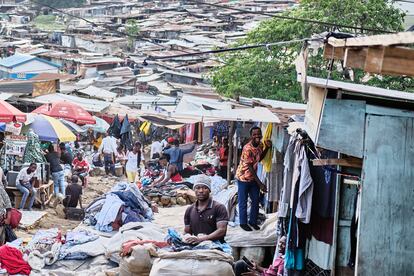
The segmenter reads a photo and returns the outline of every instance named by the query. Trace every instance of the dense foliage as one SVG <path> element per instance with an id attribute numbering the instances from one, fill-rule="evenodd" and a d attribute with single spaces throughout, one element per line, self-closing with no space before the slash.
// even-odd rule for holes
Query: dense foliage
<path id="1" fill-rule="evenodd" d="M 128 19 L 125 26 L 126 33 L 128 36 L 129 47 L 132 48 L 133 48 L 135 40 L 138 35 L 140 31 L 138 24 L 138 21 L 133 19 Z"/>
<path id="2" fill-rule="evenodd" d="M 296 79 L 295 60 L 304 43 L 295 43 L 287 45 L 233 52 L 222 55 L 224 65 L 212 72 L 211 76 L 213 84 L 220 94 L 231 97 L 242 96 L 268 98 L 289 101 L 301 101 L 300 86 Z M 392 31 L 401 31 L 404 15 L 400 10 L 394 7 L 390 1 L 378 0 L 302 0 L 300 5 L 286 11 L 282 15 L 298 18 L 310 19 L 362 28 L 378 29 Z M 274 18 L 261 22 L 259 26 L 248 34 L 246 38 L 238 42 L 236 46 L 249 44 L 269 43 L 307 38 L 313 35 L 329 31 L 337 31 L 351 33 L 375 34 L 379 33 L 367 31 L 328 26 L 320 24 Z M 365 83 L 372 85 L 401 90 L 414 90 L 414 83 L 413 78 L 387 77 L 379 78 L 375 77 Z M 326 77 L 328 61 L 322 58 L 322 49 L 310 57 L 308 75 L 322 77 Z M 334 66 L 334 71 L 331 75 L 331 78 L 342 80 L 346 79 L 341 66 Z M 364 74 L 361 70 L 355 70 L 355 82 L 361 82 Z"/>

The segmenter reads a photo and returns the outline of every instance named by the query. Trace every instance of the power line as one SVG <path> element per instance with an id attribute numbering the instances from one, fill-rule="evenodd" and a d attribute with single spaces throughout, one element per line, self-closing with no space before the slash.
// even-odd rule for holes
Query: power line
<path id="1" fill-rule="evenodd" d="M 211 3 L 207 3 L 194 0 L 189 0 L 185 1 L 188 2 L 201 5 L 212 6 L 218 8 L 226 9 L 231 10 L 254 14 L 267 16 L 286 20 L 300 21 L 310 23 L 334 27 L 347 28 L 357 30 L 361 30 L 379 33 L 395 33 L 392 31 L 385 30 L 379 29 L 375 29 L 362 27 L 358 27 L 349 25 L 333 23 L 329 22 L 322 21 L 310 19 L 292 17 L 288 16 L 278 15 L 269 13 L 253 11 L 221 5 Z"/>
<path id="2" fill-rule="evenodd" d="M 213 54 L 234 51 L 238 51 L 250 49 L 261 48 L 265 48 L 269 49 L 270 47 L 275 46 L 291 44 L 303 42 L 310 41 L 322 40 L 322 38 L 305 38 L 303 39 L 299 39 L 295 40 L 285 41 L 270 43 L 263 44 L 247 45 L 238 47 L 230 48 L 226 48 L 214 50 L 205 51 L 192 53 L 188 53 L 184 54 L 168 56 L 160 57 L 155 57 L 147 58 L 146 60 L 159 60 L 176 58 L 200 55 L 209 54 Z"/>

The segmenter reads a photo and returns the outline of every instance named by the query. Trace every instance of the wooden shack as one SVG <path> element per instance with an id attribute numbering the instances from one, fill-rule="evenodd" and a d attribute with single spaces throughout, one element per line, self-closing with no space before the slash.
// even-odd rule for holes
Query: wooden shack
<path id="1" fill-rule="evenodd" d="M 334 227 L 333 258 L 331 269 L 334 275 L 414 275 L 414 263 L 411 258 L 414 254 L 414 173 L 414 94 L 339 81 L 307 77 L 308 90 L 307 95 L 308 101 L 305 119 L 305 129 L 316 146 L 340 153 L 337 159 L 314 160 L 314 165 L 337 165 L 342 172 L 351 172 L 360 176 L 360 181 L 352 183 L 345 181 L 343 177 L 339 177 L 337 183 Z M 326 57 L 346 60 L 350 66 L 355 53 L 359 53 L 359 59 L 352 61 L 359 67 L 367 71 L 385 74 L 397 74 L 412 75 L 414 50 L 390 45 L 408 42 L 406 37 L 397 34 L 371 38 L 353 38 L 345 42 L 335 41 L 340 49 L 328 44 L 325 49 Z M 355 195 L 359 189 L 360 195 L 357 229 L 356 261 L 354 271 L 346 269 L 350 253 L 350 229 Z M 405 57 L 395 55 L 391 58 L 388 54 L 405 51 Z M 401 68 L 398 63 L 397 59 L 403 59 Z"/>

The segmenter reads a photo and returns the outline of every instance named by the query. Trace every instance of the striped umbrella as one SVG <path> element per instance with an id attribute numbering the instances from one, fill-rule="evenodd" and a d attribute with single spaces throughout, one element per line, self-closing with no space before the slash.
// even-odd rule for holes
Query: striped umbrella
<path id="1" fill-rule="evenodd" d="M 25 133 L 30 129 L 31 129 L 38 135 L 40 140 L 43 141 L 58 142 L 56 141 L 65 142 L 76 141 L 76 136 L 61 122 L 59 120 L 46 115 L 40 115 L 28 114 L 28 116 L 31 116 L 31 123 L 23 128 L 22 132 Z"/>

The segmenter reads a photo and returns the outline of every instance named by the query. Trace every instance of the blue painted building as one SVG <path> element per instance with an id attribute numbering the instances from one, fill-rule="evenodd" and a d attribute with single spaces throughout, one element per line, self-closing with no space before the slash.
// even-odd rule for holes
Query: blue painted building
<path id="1" fill-rule="evenodd" d="M 17 54 L 0 60 L 0 79 L 10 79 L 27 80 L 32 78 L 36 76 L 41 73 L 59 73 L 60 66 L 46 60 L 34 56 L 28 55 Z"/>

